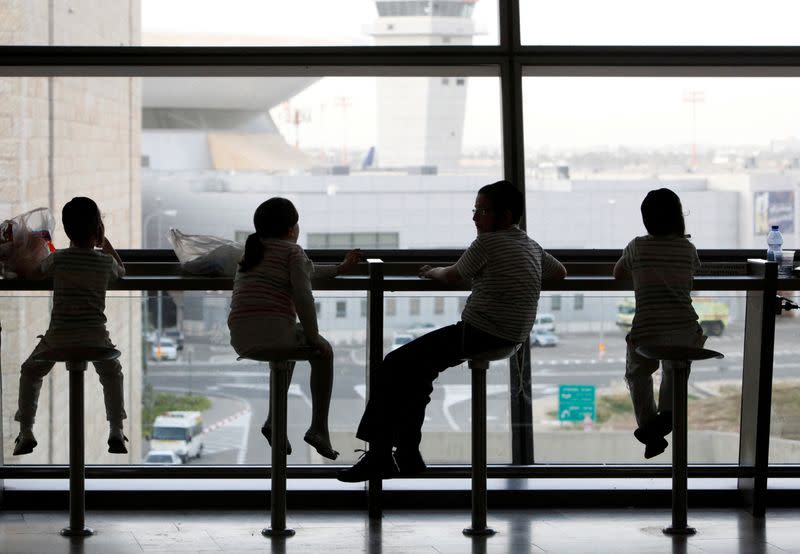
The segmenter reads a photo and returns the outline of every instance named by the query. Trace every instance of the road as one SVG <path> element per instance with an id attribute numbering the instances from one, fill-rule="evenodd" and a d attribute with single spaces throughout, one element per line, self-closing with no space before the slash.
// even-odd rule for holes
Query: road
<path id="1" fill-rule="evenodd" d="M 192 342 L 188 339 L 181 358 L 174 362 L 149 362 L 145 380 L 158 390 L 208 395 L 214 405 L 204 416 L 207 429 L 205 456 L 191 463 L 266 463 L 269 450 L 259 430 L 266 417 L 269 396 L 268 375 L 265 365 L 247 361 L 238 361 L 229 346 Z M 533 399 L 556 395 L 560 384 L 584 384 L 604 387 L 621 384 L 624 371 L 625 352 L 624 333 L 614 329 L 602 338 L 593 333 L 561 334 L 558 347 L 531 349 Z M 353 432 L 363 411 L 365 388 L 365 351 L 363 347 L 336 346 L 334 390 L 330 422 L 331 430 Z M 426 417 L 425 430 L 469 430 L 470 387 L 467 369 L 463 366 L 446 371 L 439 377 Z M 741 382 L 743 326 L 734 324 L 720 337 L 710 337 L 706 346 L 724 353 L 725 359 L 696 363 L 692 370 L 692 383 L 701 386 L 704 381 L 728 380 L 737 384 Z M 308 448 L 301 442 L 311 417 L 308 363 L 298 363 L 289 393 L 289 435 L 291 444 L 299 446 L 290 459 L 291 463 L 310 463 Z M 800 320 L 780 321 L 776 329 L 775 379 L 800 377 Z M 509 418 L 508 395 L 509 374 L 506 361 L 494 363 L 488 378 L 488 404 L 489 424 L 507 428 Z M 602 341 L 606 346 L 601 356 L 599 346 Z"/>

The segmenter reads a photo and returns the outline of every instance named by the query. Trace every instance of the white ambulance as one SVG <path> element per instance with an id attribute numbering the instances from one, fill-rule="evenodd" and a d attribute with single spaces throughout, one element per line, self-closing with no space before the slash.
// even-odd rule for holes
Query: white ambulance
<path id="1" fill-rule="evenodd" d="M 150 450 L 168 450 L 174 452 L 185 463 L 191 458 L 195 457 L 199 458 L 202 454 L 203 448 L 203 425 L 201 411 L 170 411 L 157 416 L 153 424 L 150 440 Z"/>

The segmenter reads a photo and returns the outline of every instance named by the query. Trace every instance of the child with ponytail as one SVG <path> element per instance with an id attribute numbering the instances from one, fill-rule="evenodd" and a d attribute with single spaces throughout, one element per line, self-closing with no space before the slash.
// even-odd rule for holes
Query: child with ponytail
<path id="1" fill-rule="evenodd" d="M 239 264 L 234 280 L 231 310 L 228 321 L 233 349 L 241 356 L 267 348 L 293 348 L 310 345 L 317 353 L 310 359 L 311 371 L 312 421 L 303 439 L 326 458 L 333 460 L 339 455 L 331 446 L 328 425 L 328 415 L 332 391 L 333 369 L 333 354 L 331 346 L 319 333 L 311 284 L 312 275 L 326 277 L 352 272 L 362 257 L 359 249 L 349 252 L 342 263 L 335 266 L 315 267 L 302 248 L 297 243 L 299 234 L 298 213 L 292 202 L 285 198 L 275 197 L 261 203 L 254 215 L 255 233 L 248 236 L 243 257 Z M 271 446 L 271 408 L 261 431 Z M 291 381 L 293 362 L 288 373 Z M 291 446 L 287 444 L 287 453 L 291 454 Z M 270 362 L 271 371 L 275 369 L 274 362 Z"/>

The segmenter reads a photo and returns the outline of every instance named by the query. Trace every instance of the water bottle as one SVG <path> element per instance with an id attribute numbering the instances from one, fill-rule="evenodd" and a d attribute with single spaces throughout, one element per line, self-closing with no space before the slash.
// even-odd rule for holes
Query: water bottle
<path id="1" fill-rule="evenodd" d="M 767 236 L 767 242 L 768 246 L 767 255 L 767 260 L 777 262 L 780 264 L 782 260 L 782 251 L 783 239 L 778 225 L 772 225 L 770 231 Z"/>

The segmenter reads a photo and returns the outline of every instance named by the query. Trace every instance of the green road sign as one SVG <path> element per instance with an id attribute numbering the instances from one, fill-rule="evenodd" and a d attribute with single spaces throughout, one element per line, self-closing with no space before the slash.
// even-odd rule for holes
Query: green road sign
<path id="1" fill-rule="evenodd" d="M 596 418 L 595 401 L 595 385 L 559 385 L 559 421 L 585 421 L 587 413 L 593 422 Z"/>

